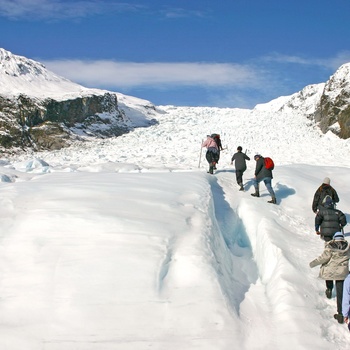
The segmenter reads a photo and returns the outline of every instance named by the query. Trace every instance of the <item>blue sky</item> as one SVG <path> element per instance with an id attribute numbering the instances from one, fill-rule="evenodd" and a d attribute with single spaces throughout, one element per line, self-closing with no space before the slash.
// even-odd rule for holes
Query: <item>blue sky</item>
<path id="1" fill-rule="evenodd" d="M 111 0 L 69 1 L 55 0 L 0 0 L 0 47 L 12 52 L 44 63 L 49 70 L 85 86 L 107 89 L 146 99 L 158 105 L 212 106 L 250 108 L 283 95 L 290 95 L 308 85 L 327 81 L 340 65 L 350 61 L 350 0 L 295 0 L 291 1 L 259 0 L 131 0 L 117 1 Z"/>

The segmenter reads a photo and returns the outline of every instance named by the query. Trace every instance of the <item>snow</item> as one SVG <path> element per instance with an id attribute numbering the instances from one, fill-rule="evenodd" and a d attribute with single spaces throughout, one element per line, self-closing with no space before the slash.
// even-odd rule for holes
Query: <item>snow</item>
<path id="1" fill-rule="evenodd" d="M 333 318 L 336 308 L 335 294 L 331 300 L 325 297 L 325 282 L 318 279 L 318 268 L 310 269 L 308 263 L 323 252 L 323 244 L 314 231 L 314 216 L 311 205 L 314 192 L 327 175 L 340 197 L 339 209 L 350 219 L 350 190 L 348 184 L 350 172 L 350 140 L 342 140 L 330 133 L 323 135 L 311 121 L 298 113 L 255 110 L 161 106 L 157 124 L 137 129 L 120 137 L 76 144 L 65 150 L 24 155 L 0 160 L 0 204 L 0 348 L 8 350 L 55 350 L 222 349 L 347 349 L 350 335 L 346 325 L 339 325 Z M 273 182 L 278 204 L 273 206 L 263 184 L 260 198 L 250 197 L 255 164 L 254 153 L 272 157 L 276 165 Z M 216 174 L 210 176 L 201 143 L 206 134 L 221 133 L 224 148 Z M 231 157 L 239 144 L 251 158 L 244 176 L 245 192 L 238 191 Z"/>
<path id="2" fill-rule="evenodd" d="M 22 94 L 41 99 L 52 98 L 59 101 L 84 96 L 88 96 L 93 94 L 100 95 L 107 92 L 103 90 L 86 88 L 78 84 L 74 83 L 47 70 L 44 65 L 22 56 L 15 55 L 10 52 L 0 48 L 0 74 L 1 72 L 0 91 L 0 95 L 10 97 Z"/>

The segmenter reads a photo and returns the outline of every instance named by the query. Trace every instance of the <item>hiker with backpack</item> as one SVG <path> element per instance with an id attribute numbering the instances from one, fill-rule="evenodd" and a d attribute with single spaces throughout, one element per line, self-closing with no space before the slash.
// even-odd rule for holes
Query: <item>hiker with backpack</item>
<path id="1" fill-rule="evenodd" d="M 272 171 L 275 167 L 271 158 L 266 157 L 267 162 L 265 162 L 265 158 L 260 155 L 261 154 L 257 154 L 253 157 L 256 162 L 255 176 L 253 180 L 253 184 L 255 189 L 255 193 L 250 194 L 255 197 L 260 197 L 259 186 L 259 182 L 263 181 L 266 187 L 272 198 L 268 203 L 276 204 L 277 203 L 275 194 L 272 187 L 272 180 L 273 178 Z"/>
<path id="2" fill-rule="evenodd" d="M 207 135 L 207 139 L 202 143 L 202 148 L 205 147 L 207 148 L 206 157 L 207 160 L 209 164 L 209 169 L 208 173 L 213 174 L 214 169 L 216 164 L 218 160 L 219 152 L 217 144 L 213 138 L 212 139 L 211 135 Z"/>
<path id="3" fill-rule="evenodd" d="M 250 158 L 245 154 L 247 153 L 242 153 L 242 148 L 243 147 L 239 146 L 237 148 L 237 152 L 232 156 L 231 161 L 231 166 L 233 163 L 233 161 L 235 161 L 235 165 L 236 179 L 237 183 L 240 187 L 239 191 L 244 191 L 243 182 L 243 174 L 246 169 L 247 169 L 246 160 L 250 161 Z"/>
<path id="4" fill-rule="evenodd" d="M 324 200 L 324 199 L 328 194 L 332 199 L 333 203 L 337 203 L 339 202 L 339 198 L 337 193 L 335 189 L 330 185 L 330 178 L 326 176 L 321 185 L 315 192 L 312 204 L 312 210 L 316 215 L 317 211 L 322 204 Z"/>
<path id="5" fill-rule="evenodd" d="M 337 301 L 337 314 L 334 314 L 334 318 L 340 323 L 344 323 L 344 319 L 342 311 L 343 293 L 343 287 L 345 278 L 349 275 L 349 262 L 350 254 L 349 243 L 346 241 L 343 233 L 339 231 L 334 234 L 331 240 L 326 243 L 322 254 L 317 258 L 310 262 L 309 266 L 312 268 L 318 265 L 321 265 L 319 277 L 326 280 L 326 296 L 330 299 L 332 295 L 332 290 L 334 285 L 333 281 L 335 280 Z M 348 316 L 348 309 L 347 314 Z"/>
<path id="6" fill-rule="evenodd" d="M 319 208 L 315 217 L 315 230 L 317 235 L 320 235 L 321 239 L 327 242 L 331 240 L 335 232 L 342 231 L 344 226 L 346 226 L 347 222 L 346 216 L 343 212 L 339 210 L 334 208 L 334 203 L 329 195 L 327 195 L 324 200 L 324 202 Z"/>
<path id="7" fill-rule="evenodd" d="M 224 150 L 222 146 L 222 144 L 221 139 L 219 134 L 211 134 L 211 136 L 214 140 L 217 146 L 218 151 L 216 165 L 219 162 L 220 156 L 220 151 Z M 216 170 L 216 166 L 215 164 L 214 166 L 214 170 Z"/>

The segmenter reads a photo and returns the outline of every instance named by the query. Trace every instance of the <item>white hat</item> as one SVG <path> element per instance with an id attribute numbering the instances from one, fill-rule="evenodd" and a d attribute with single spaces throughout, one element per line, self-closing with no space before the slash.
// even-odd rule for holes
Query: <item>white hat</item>
<path id="1" fill-rule="evenodd" d="M 330 185 L 330 178 L 329 177 L 325 177 L 323 181 L 324 184 Z"/>

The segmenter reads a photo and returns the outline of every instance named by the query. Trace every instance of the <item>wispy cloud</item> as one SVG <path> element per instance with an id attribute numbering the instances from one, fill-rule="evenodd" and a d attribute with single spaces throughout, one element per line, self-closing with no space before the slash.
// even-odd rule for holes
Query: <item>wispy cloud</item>
<path id="1" fill-rule="evenodd" d="M 15 19 L 31 19 L 35 20 L 40 19 L 63 19 L 68 18 L 72 19 L 77 18 L 82 18 L 98 14 L 116 12 L 137 11 L 144 7 L 140 5 L 135 5 L 125 2 L 110 2 L 103 0 L 74 1 L 50 0 L 0 0 L 0 16 Z"/>
<path id="2" fill-rule="evenodd" d="M 166 18 L 172 19 L 170 18 L 176 19 L 180 18 L 197 17 L 202 18 L 206 17 L 206 13 L 204 11 L 196 10 L 191 10 L 180 8 L 168 8 L 164 10 L 161 10 L 161 14 Z"/>
<path id="3" fill-rule="evenodd" d="M 0 17 L 5 17 L 13 19 L 40 20 L 44 19 L 48 20 L 71 19 L 76 19 L 89 17 L 100 14 L 112 13 L 135 12 L 142 11 L 149 14 L 160 14 L 161 17 L 167 19 L 174 19 L 196 17 L 202 18 L 206 16 L 204 12 L 200 10 L 190 10 L 182 8 L 164 7 L 164 9 L 152 9 L 151 5 L 143 5 L 142 2 L 138 3 L 132 3 L 119 1 L 97 0 L 87 0 L 89 1 L 75 0 L 68 1 L 62 0 L 0 0 Z"/>
<path id="4" fill-rule="evenodd" d="M 66 77 L 74 81 L 91 86 L 110 86 L 127 87 L 164 85 L 205 86 L 238 86 L 242 87 L 253 86 L 257 86 L 261 80 L 260 72 L 255 71 L 251 67 L 237 64 L 200 63 L 144 63 L 122 62 L 111 61 L 105 60 L 101 61 L 61 60 L 43 62 L 49 70 Z"/>
<path id="5" fill-rule="evenodd" d="M 336 56 L 328 58 L 307 58 L 299 56 L 287 55 L 276 53 L 271 54 L 263 57 L 263 61 L 268 62 L 277 62 L 283 64 L 290 64 L 301 65 L 316 66 L 334 70 L 338 69 L 341 65 L 350 61 L 350 51 L 342 51 L 338 53 L 337 52 Z"/>
<path id="6" fill-rule="evenodd" d="M 296 56 L 289 56 L 274 53 L 268 56 L 257 58 L 243 64 L 237 63 L 179 62 L 153 62 L 149 63 L 131 62 L 123 62 L 112 60 L 98 60 L 94 61 L 78 60 L 40 60 L 50 70 L 83 86 L 118 91 L 152 90 L 155 94 L 158 91 L 201 91 L 206 93 L 212 104 L 224 106 L 235 106 L 248 107 L 284 95 L 289 95 L 298 91 L 308 85 L 326 81 L 342 64 L 350 61 L 350 52 L 342 52 L 327 59 L 308 59 Z M 325 77 L 320 82 L 320 76 Z"/>

